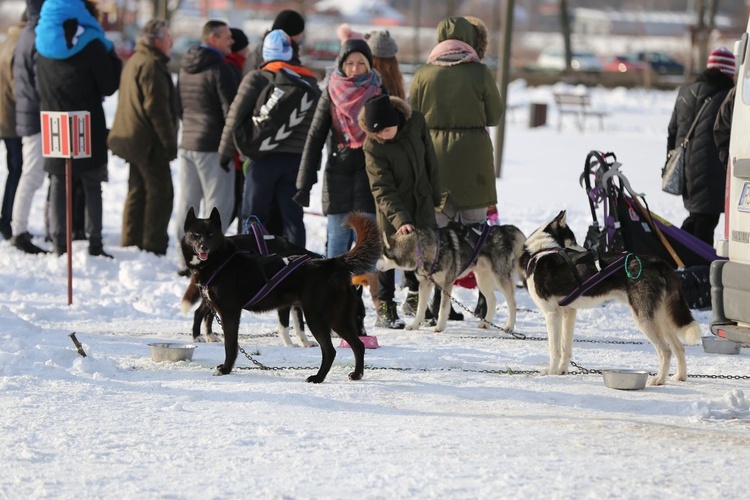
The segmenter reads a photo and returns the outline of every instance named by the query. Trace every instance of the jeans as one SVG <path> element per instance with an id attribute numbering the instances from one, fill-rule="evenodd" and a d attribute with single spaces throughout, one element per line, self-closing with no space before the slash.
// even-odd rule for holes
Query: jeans
<path id="1" fill-rule="evenodd" d="M 257 160 L 250 162 L 246 174 L 241 214 L 243 222 L 249 215 L 254 215 L 268 228 L 268 222 L 272 207 L 275 203 L 282 221 L 283 235 L 288 241 L 303 247 L 306 243 L 306 231 L 303 219 L 303 210 L 301 206 L 294 202 L 292 198 L 296 192 L 296 181 L 301 155 L 293 153 L 271 153 Z"/>
<path id="2" fill-rule="evenodd" d="M 5 227 L 10 231 L 10 223 L 12 219 L 13 206 L 16 193 L 22 171 L 23 162 L 22 145 L 22 140 L 19 136 L 18 138 L 2 138 L 5 144 L 7 155 L 8 176 L 7 176 L 2 204 L 2 210 L 0 216 L 0 225 Z"/>
<path id="3" fill-rule="evenodd" d="M 352 229 L 342 225 L 349 213 L 341 213 L 339 214 L 328 214 L 327 219 L 327 257 L 331 258 L 349 251 L 356 240 L 356 234 Z M 365 213 L 364 215 L 375 220 L 375 213 Z"/>

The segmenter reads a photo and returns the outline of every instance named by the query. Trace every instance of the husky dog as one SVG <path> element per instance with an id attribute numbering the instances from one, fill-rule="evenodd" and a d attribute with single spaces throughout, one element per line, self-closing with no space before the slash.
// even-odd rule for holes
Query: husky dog
<path id="1" fill-rule="evenodd" d="M 282 237 L 271 235 L 259 235 L 264 240 L 258 241 L 255 235 L 243 234 L 228 237 L 239 249 L 254 253 L 263 254 L 269 253 L 283 256 L 298 255 L 308 255 L 314 258 L 322 258 L 322 256 L 290 242 Z M 207 302 L 203 301 L 195 311 L 192 331 L 194 341 L 218 342 L 219 338 L 212 330 L 214 314 Z M 289 331 L 290 308 L 280 308 L 278 312 L 278 333 L 286 347 L 294 347 L 295 345 L 290 338 Z M 192 276 L 182 300 L 182 311 L 185 315 L 191 307 L 201 299 L 200 288 L 195 284 L 195 280 Z M 305 333 L 302 312 L 299 307 L 291 308 L 296 333 L 303 347 L 315 347 L 315 343 L 309 341 Z M 260 252 L 259 245 L 265 246 L 266 251 Z M 204 335 L 201 335 L 201 325 L 203 325 Z"/>
<path id="2" fill-rule="evenodd" d="M 357 232 L 357 243 L 351 251 L 330 259 L 311 259 L 307 256 L 282 257 L 277 255 L 262 256 L 239 249 L 233 241 L 223 235 L 219 212 L 215 207 L 208 219 L 198 219 L 191 207 L 184 223 L 185 233 L 181 244 L 186 263 L 202 292 L 203 298 L 220 317 L 225 339 L 225 359 L 223 364 L 218 366 L 214 374 L 223 375 L 231 372 L 238 352 L 238 329 L 242 310 L 262 312 L 297 305 L 301 307 L 310 330 L 321 348 L 322 360 L 318 373 L 307 378 L 307 382 L 322 383 L 331 367 L 336 354 L 331 338 L 332 329 L 350 345 L 355 359 L 355 367 L 348 377 L 353 380 L 362 379 L 364 367 L 364 345 L 359 337 L 358 318 L 358 304 L 362 300 L 351 281 L 352 275 L 370 271 L 383 251 L 375 222 L 359 214 L 351 214 L 345 223 Z"/>
<path id="3" fill-rule="evenodd" d="M 478 256 L 474 256 L 474 245 L 469 239 L 477 240 L 482 229 L 477 226 L 464 226 L 457 223 L 451 223 L 445 227 L 437 229 L 418 228 L 412 233 L 385 238 L 384 256 L 378 261 L 377 268 L 382 271 L 395 268 L 415 271 L 419 282 L 419 299 L 414 321 L 406 326 L 407 330 L 417 329 L 423 321 L 434 284 L 443 290 L 435 332 L 444 332 L 449 315 L 451 291 L 455 280 L 474 271 L 478 288 L 487 299 L 487 313 L 479 324 L 479 328 L 487 328 L 494 317 L 496 304 L 495 290 L 500 289 L 508 305 L 509 315 L 504 327 L 505 331 L 511 332 L 515 326 L 516 312 L 514 273 L 521 276 L 519 261 L 525 239 L 524 235 L 517 227 L 510 225 L 490 226 L 485 242 L 479 250 Z"/>
<path id="4" fill-rule="evenodd" d="M 701 335 L 700 327 L 694 320 L 683 296 L 679 278 L 670 266 L 659 258 L 643 255 L 628 259 L 610 269 L 617 269 L 613 274 L 581 294 L 567 306 L 560 306 L 559 302 L 577 288 L 578 280 L 585 281 L 598 272 L 594 256 L 578 245 L 573 233 L 566 223 L 566 211 L 561 211 L 550 223 L 536 230 L 526 241 L 521 263 L 526 271 L 526 279 L 530 295 L 545 316 L 550 356 L 549 368 L 542 373 L 561 375 L 567 372 L 571 357 L 576 310 L 593 307 L 606 300 L 615 299 L 629 306 L 636 324 L 656 349 L 659 361 L 657 376 L 649 378 L 649 385 L 663 385 L 669 371 L 671 355 L 673 351 L 677 362 L 677 371 L 670 379 L 684 382 L 687 378 L 685 348 L 678 337 L 691 344 L 697 343 Z"/>

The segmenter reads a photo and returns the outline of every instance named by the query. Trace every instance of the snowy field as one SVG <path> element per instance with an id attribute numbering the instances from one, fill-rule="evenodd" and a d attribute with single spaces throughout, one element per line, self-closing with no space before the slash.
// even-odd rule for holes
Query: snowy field
<path id="1" fill-rule="evenodd" d="M 738 498 L 747 493 L 746 471 L 750 468 L 750 388 L 750 373 L 750 350 L 735 356 L 706 354 L 700 345 L 687 346 L 688 381 L 631 392 L 608 389 L 597 374 L 540 376 L 548 361 L 544 322 L 525 290 L 519 290 L 517 331 L 531 337 L 521 342 L 497 331 L 477 330 L 477 319 L 449 323 L 446 333 L 392 331 L 373 328 L 374 311 L 368 296 L 368 330 L 377 337 L 382 348 L 367 351 L 365 376 L 359 383 L 346 380 L 354 359 L 343 347 L 325 384 L 305 384 L 320 362 L 320 349 L 285 348 L 274 334 L 275 314 L 243 316 L 240 345 L 263 365 L 282 369 L 263 372 L 241 354 L 235 372 L 226 377 L 212 377 L 213 367 L 223 361 L 223 345 L 200 343 L 191 362 L 152 362 L 148 342 L 189 342 L 192 318 L 181 315 L 178 305 L 188 280 L 177 276 L 174 248 L 163 258 L 118 246 L 128 171 L 121 159 L 111 157 L 104 195 L 105 247 L 116 259 L 88 257 L 86 242 L 74 242 L 74 303 L 67 307 L 65 258 L 25 255 L 0 241 L 0 498 L 682 498 Z M 678 225 L 686 215 L 679 198 L 660 193 L 660 171 L 666 150 L 666 130 L 676 93 L 638 90 L 593 90 L 593 106 L 608 110 L 603 130 L 592 120 L 583 134 L 568 120 L 558 133 L 551 87 L 528 89 L 520 81 L 512 84 L 509 101 L 523 106 L 509 116 L 502 176 L 497 182 L 501 222 L 515 224 L 528 235 L 563 209 L 581 242 L 591 219 L 585 192 L 577 183 L 589 150 L 615 151 L 634 188 L 644 192 L 652 210 Z M 634 326 L 626 307 L 612 304 L 579 313 L 576 338 L 597 341 L 574 343 L 573 361 L 588 370 L 612 367 L 657 370 L 656 352 Z M 527 128 L 527 104 L 533 102 L 550 103 L 547 127 Z M 324 218 L 307 214 L 308 247 L 324 250 Z M 46 187 L 37 193 L 30 228 L 40 244 Z M 453 296 L 473 309 L 476 291 L 458 289 Z M 88 356 L 80 357 L 68 336 L 75 331 Z M 710 311 L 693 312 L 707 335 Z M 320 211 L 320 183 L 313 193 L 312 211 Z M 495 322 L 503 323 L 508 310 L 501 302 Z M 110 121 L 117 101 L 114 96 L 105 102 Z"/>

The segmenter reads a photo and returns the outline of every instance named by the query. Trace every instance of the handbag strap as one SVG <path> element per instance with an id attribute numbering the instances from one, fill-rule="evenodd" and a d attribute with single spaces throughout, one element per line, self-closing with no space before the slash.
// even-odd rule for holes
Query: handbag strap
<path id="1" fill-rule="evenodd" d="M 697 123 L 706 107 L 712 100 L 713 96 L 708 96 L 704 101 L 690 127 L 682 143 L 683 146 L 689 141 L 693 131 L 697 124 Z"/>

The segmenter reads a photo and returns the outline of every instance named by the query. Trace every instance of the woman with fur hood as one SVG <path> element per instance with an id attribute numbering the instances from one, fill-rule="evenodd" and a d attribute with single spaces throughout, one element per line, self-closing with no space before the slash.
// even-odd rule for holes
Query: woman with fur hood
<path id="1" fill-rule="evenodd" d="M 417 69 L 412 80 L 409 98 L 410 105 L 424 114 L 437 155 L 440 183 L 443 188 L 443 197 L 437 217 L 438 226 L 442 227 L 453 221 L 468 224 L 485 222 L 487 215 L 487 209 L 497 203 L 494 169 L 493 148 L 488 128 L 497 125 L 503 114 L 503 105 L 494 77 L 488 67 L 482 63 L 488 45 L 488 30 L 480 18 L 468 17 L 449 17 L 440 22 L 437 28 L 437 44 L 430 53 L 426 64 Z M 433 304 L 433 313 L 439 308 L 440 294 L 436 294 Z M 484 299 L 480 294 L 477 309 L 481 316 Z M 451 319 L 462 318 L 451 309 Z"/>
<path id="2" fill-rule="evenodd" d="M 437 220 L 440 227 L 452 220 L 468 224 L 482 222 L 486 219 L 487 208 L 497 202 L 494 171 L 493 148 L 488 128 L 497 125 L 503 113 L 503 107 L 495 79 L 488 67 L 481 62 L 487 47 L 487 29 L 481 21 L 475 18 L 449 17 L 440 22 L 437 28 L 437 44 L 430 53 L 427 63 L 415 71 L 410 90 L 409 104 L 424 115 L 431 134 L 437 157 L 441 185 L 443 189 L 443 198 Z"/>
<path id="3" fill-rule="evenodd" d="M 358 121 L 367 137 L 363 147 L 370 186 L 376 204 L 378 225 L 387 236 L 395 234 L 409 234 L 417 227 L 436 227 L 435 210 L 441 203 L 441 194 L 439 186 L 437 160 L 423 114 L 413 110 L 404 100 L 393 96 L 381 95 L 369 100 L 359 114 Z M 377 294 L 379 301 L 378 319 L 384 323 L 396 316 L 394 300 L 395 285 L 393 272 L 381 272 Z"/>

